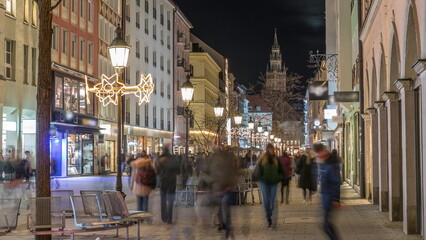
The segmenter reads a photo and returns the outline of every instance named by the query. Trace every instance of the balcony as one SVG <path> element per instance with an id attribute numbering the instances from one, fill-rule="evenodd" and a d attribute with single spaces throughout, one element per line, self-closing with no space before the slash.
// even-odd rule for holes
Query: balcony
<path id="1" fill-rule="evenodd" d="M 190 52 L 191 50 L 191 46 L 193 45 L 189 42 L 187 43 L 186 43 L 184 47 L 185 51 L 186 51 Z"/>
<path id="2" fill-rule="evenodd" d="M 177 67 L 180 67 L 185 68 L 185 59 L 183 58 L 178 58 L 177 61 Z"/>

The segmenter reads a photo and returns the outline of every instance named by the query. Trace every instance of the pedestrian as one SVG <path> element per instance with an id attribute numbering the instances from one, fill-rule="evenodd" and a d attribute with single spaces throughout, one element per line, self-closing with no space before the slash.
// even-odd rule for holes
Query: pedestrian
<path id="1" fill-rule="evenodd" d="M 50 162 L 50 173 L 51 179 L 55 184 L 55 189 L 56 189 L 60 188 L 60 184 L 58 180 L 57 180 L 55 176 L 56 176 L 57 172 L 56 166 L 56 162 L 55 159 L 52 158 Z"/>
<path id="2" fill-rule="evenodd" d="M 285 177 L 281 182 L 281 203 L 283 203 L 284 201 L 284 192 L 285 190 L 285 204 L 289 204 L 290 184 L 292 177 L 293 173 L 292 164 L 292 158 L 288 155 L 286 151 L 282 151 L 284 152 L 280 158 L 280 162 L 283 168 L 284 174 L 285 172 Z"/>
<path id="3" fill-rule="evenodd" d="M 220 149 L 216 146 L 213 153 L 209 155 L 205 168 L 200 172 L 201 180 L 206 183 L 209 188 L 211 196 L 215 202 L 219 204 L 218 214 L 219 224 L 219 230 L 225 230 L 225 238 L 233 238 L 233 233 L 231 221 L 231 215 L 230 202 L 232 194 L 236 187 L 238 174 L 235 155 L 228 149 Z"/>
<path id="4" fill-rule="evenodd" d="M 334 162 L 335 160 L 337 165 L 338 163 L 339 169 L 339 177 L 341 182 L 343 182 L 342 171 L 342 159 L 338 154 L 337 150 L 335 149 L 333 149 L 331 153 L 333 156 Z"/>
<path id="5" fill-rule="evenodd" d="M 180 174 L 180 169 L 179 162 L 170 152 L 167 145 L 164 145 L 163 148 L 162 155 L 160 156 L 156 166 L 157 172 L 159 176 L 160 187 L 161 209 L 161 218 L 163 222 L 168 224 L 172 224 L 173 210 L 173 206 L 175 198 L 177 175 Z"/>
<path id="6" fill-rule="evenodd" d="M 4 168 L 6 164 L 5 160 L 1 151 L 0 152 L 0 180 L 4 181 L 3 180 L 5 179 L 5 175 Z"/>
<path id="7" fill-rule="evenodd" d="M 336 230 L 332 222 L 332 216 L 333 210 L 340 207 L 340 178 L 338 162 L 337 155 L 331 153 L 326 149 L 324 145 L 320 143 L 316 143 L 313 147 L 316 157 L 320 162 L 320 175 L 321 187 L 323 214 L 323 225 L 324 231 L 330 240 L 335 240 L 339 239 L 337 235 Z"/>
<path id="8" fill-rule="evenodd" d="M 132 182 L 133 184 L 132 189 L 133 193 L 137 196 L 137 211 L 143 211 L 148 212 L 148 203 L 149 195 L 156 186 L 156 172 L 154 164 L 152 159 L 148 157 L 144 151 L 143 153 L 139 154 L 137 159 L 130 164 L 133 170 L 132 177 Z"/>
<path id="9" fill-rule="evenodd" d="M 302 155 L 297 165 L 297 169 L 296 173 L 300 174 L 299 178 L 299 182 L 298 186 L 302 189 L 303 193 L 303 203 L 307 205 L 311 203 L 312 196 L 316 190 L 317 181 L 317 177 L 316 170 L 317 172 L 316 164 L 310 148 L 305 148 L 305 154 Z"/>
<path id="10" fill-rule="evenodd" d="M 276 197 L 277 185 L 285 176 L 284 175 L 283 169 L 279 160 L 275 154 L 275 150 L 273 144 L 268 144 L 266 148 L 266 152 L 260 156 L 258 160 L 253 174 L 255 179 L 259 179 L 262 196 L 263 205 L 266 215 L 267 223 L 268 227 L 272 227 L 272 217 L 274 210 L 275 201 Z"/>

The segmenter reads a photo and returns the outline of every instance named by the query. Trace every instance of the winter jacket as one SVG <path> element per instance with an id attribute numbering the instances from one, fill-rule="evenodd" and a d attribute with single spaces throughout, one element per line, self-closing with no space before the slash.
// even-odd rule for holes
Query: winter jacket
<path id="1" fill-rule="evenodd" d="M 299 188 L 313 190 L 311 191 L 316 191 L 317 189 L 317 167 L 316 162 L 312 159 L 307 159 L 307 155 L 302 155 L 301 159 L 300 160 L 297 165 L 297 172 L 299 172 Z"/>
<path id="2" fill-rule="evenodd" d="M 285 176 L 291 177 L 293 174 L 292 163 L 292 159 L 288 156 L 281 156 L 280 159 L 281 164 L 285 174 L 287 175 Z"/>
<path id="3" fill-rule="evenodd" d="M 233 153 L 228 151 L 222 150 L 217 150 L 207 158 L 206 168 L 202 170 L 201 174 L 201 180 L 205 182 L 209 187 L 211 191 L 216 192 L 223 192 L 231 190 L 235 188 L 236 186 L 238 176 L 237 172 L 236 159 Z"/>
<path id="4" fill-rule="evenodd" d="M 327 210 L 332 207 L 332 202 L 335 201 L 340 202 L 340 180 L 339 167 L 332 155 L 331 154 L 328 160 L 327 160 L 319 166 L 320 172 L 321 190 L 322 196 L 322 200 L 323 208 Z"/>
<path id="5" fill-rule="evenodd" d="M 152 190 L 153 189 L 149 186 L 142 184 L 138 183 L 135 181 L 135 177 L 137 173 L 137 171 L 144 167 L 150 167 L 154 169 L 155 171 L 155 167 L 153 162 L 152 159 L 148 158 L 149 157 L 145 157 L 143 158 L 139 158 L 132 162 L 131 165 L 133 173 L 132 174 L 132 184 L 133 182 L 132 190 L 135 195 L 142 196 L 148 196 Z"/>
<path id="6" fill-rule="evenodd" d="M 269 154 L 265 153 L 259 159 L 258 165 L 259 164 L 260 164 L 261 172 L 259 180 L 264 182 L 268 184 L 276 184 L 283 180 L 285 176 L 283 169 L 279 160 L 275 155 L 270 156 Z"/>
<path id="7" fill-rule="evenodd" d="M 172 155 L 168 153 L 161 155 L 158 161 L 157 162 L 156 169 L 159 176 L 160 184 L 160 189 L 168 190 L 171 191 L 175 191 L 176 187 L 176 176 L 181 173 L 180 172 L 180 164 L 177 158 L 176 158 Z"/>

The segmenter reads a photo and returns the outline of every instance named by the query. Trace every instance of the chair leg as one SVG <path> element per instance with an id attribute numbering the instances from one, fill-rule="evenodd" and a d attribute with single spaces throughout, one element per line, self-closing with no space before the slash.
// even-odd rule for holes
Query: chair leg
<path id="1" fill-rule="evenodd" d="M 120 229 L 116 228 L 116 233 L 115 237 L 119 238 L 117 237 L 119 237 L 119 230 Z"/>
<path id="2" fill-rule="evenodd" d="M 137 223 L 137 240 L 140 240 L 140 220 L 138 220 Z"/>

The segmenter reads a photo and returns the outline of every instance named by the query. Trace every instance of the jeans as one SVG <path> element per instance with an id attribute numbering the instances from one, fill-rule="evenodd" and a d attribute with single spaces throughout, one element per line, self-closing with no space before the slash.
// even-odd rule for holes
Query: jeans
<path id="1" fill-rule="evenodd" d="M 262 194 L 263 204 L 266 213 L 266 217 L 269 221 L 272 217 L 275 201 L 277 188 L 277 184 L 268 184 L 262 181 L 260 181 L 260 185 Z"/>
<path id="2" fill-rule="evenodd" d="M 331 240 L 338 240 L 337 233 L 336 235 L 335 229 L 330 220 L 331 216 L 332 208 L 327 208 L 325 207 L 324 209 L 323 224 L 324 231 L 329 238 Z"/>
<path id="3" fill-rule="evenodd" d="M 175 198 L 175 189 L 160 189 L 161 205 L 161 218 L 163 222 L 172 223 L 173 205 Z"/>
<path id="4" fill-rule="evenodd" d="M 148 201 L 149 197 L 147 196 L 137 196 L 137 210 L 139 211 L 143 211 L 147 212 L 148 210 Z"/>

